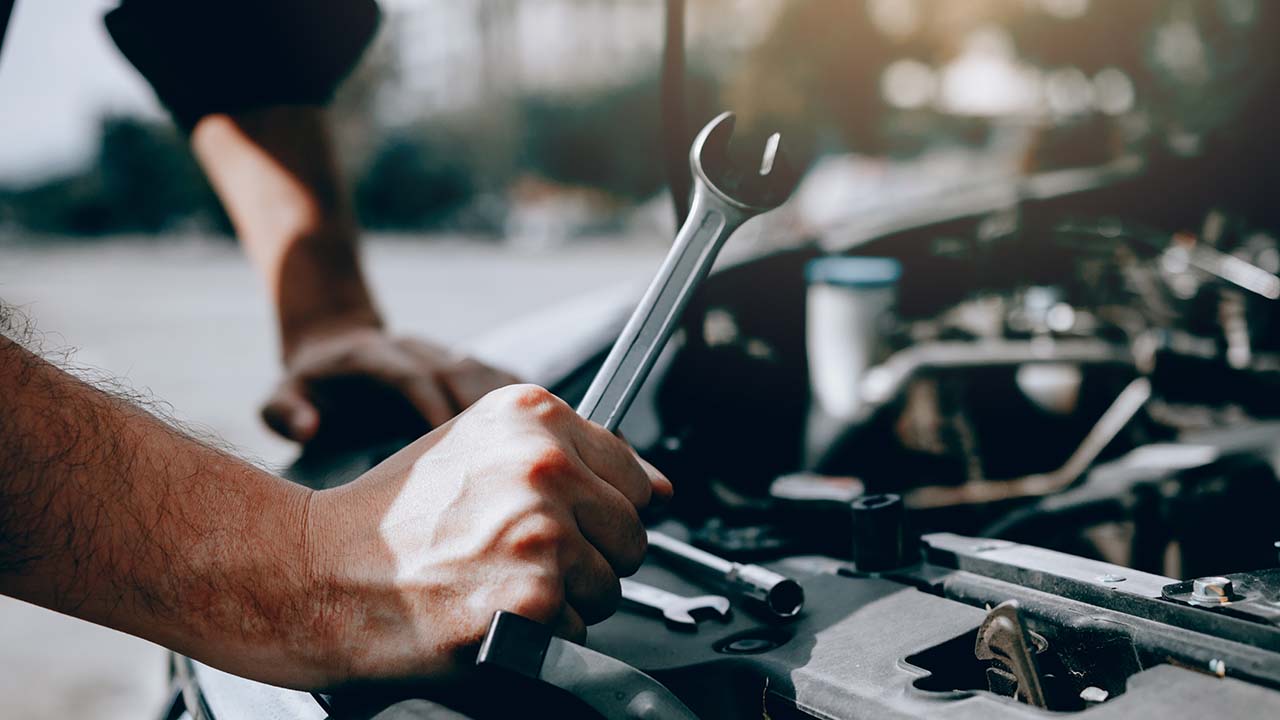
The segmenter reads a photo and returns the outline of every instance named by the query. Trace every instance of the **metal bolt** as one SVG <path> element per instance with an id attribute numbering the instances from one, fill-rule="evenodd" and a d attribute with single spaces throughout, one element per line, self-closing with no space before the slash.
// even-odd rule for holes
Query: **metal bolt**
<path id="1" fill-rule="evenodd" d="M 1123 582 L 1126 580 L 1126 577 L 1116 574 L 1109 573 L 1098 577 L 1098 580 L 1103 583 L 1112 584 Z"/>
<path id="2" fill-rule="evenodd" d="M 1190 601 L 1197 604 L 1211 606 L 1229 603 L 1233 595 L 1233 585 L 1230 579 L 1218 576 L 1212 576 L 1194 579 Z"/>
<path id="3" fill-rule="evenodd" d="M 1107 690 L 1094 686 L 1090 686 L 1083 689 L 1078 696 L 1088 705 L 1095 705 L 1103 702 L 1107 700 L 1110 694 Z"/>

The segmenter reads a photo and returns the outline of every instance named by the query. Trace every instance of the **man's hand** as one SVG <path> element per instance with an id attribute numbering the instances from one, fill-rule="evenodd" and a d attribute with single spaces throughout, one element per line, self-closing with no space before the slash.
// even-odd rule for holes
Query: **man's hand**
<path id="1" fill-rule="evenodd" d="M 522 384 L 491 393 L 463 414 L 396 454 L 353 484 L 314 495 L 307 528 L 317 569 L 317 599 L 324 612 L 315 625 L 328 639 L 329 685 L 356 679 L 447 678 L 468 664 L 496 610 L 509 610 L 553 626 L 560 635 L 580 641 L 587 625 L 604 619 L 616 609 L 620 595 L 619 577 L 635 572 L 644 557 L 647 540 L 636 510 L 671 494 L 671 484 L 614 435 L 578 417 L 569 406 L 542 388 Z"/>
<path id="2" fill-rule="evenodd" d="M 635 456 L 622 440 L 587 422 L 541 387 L 512 386 L 493 393 L 348 486 L 316 492 L 280 479 L 185 436 L 134 405 L 88 386 L 0 336 L 0 592 L 137 635 L 229 672 L 287 687 L 314 689 L 367 680 L 448 678 L 466 665 L 495 610 L 511 610 L 551 624 L 565 636 L 581 639 L 585 625 L 607 617 L 619 600 L 618 576 L 635 571 L 646 549 L 637 509 L 672 492 L 669 482 Z"/>
<path id="3" fill-rule="evenodd" d="M 327 119 L 321 107 L 281 106 L 230 115 L 207 115 L 196 124 L 191 135 L 192 148 L 223 203 L 252 262 L 264 274 L 277 316 L 286 375 L 262 413 L 270 428 L 294 441 L 307 442 L 316 436 L 327 413 L 331 418 L 360 417 L 363 424 L 372 416 L 391 432 L 420 434 L 422 427 L 399 427 L 403 398 L 428 427 L 441 425 L 490 390 L 516 381 L 513 377 L 425 342 L 391 337 L 386 332 L 360 267 L 355 219 L 333 155 Z M 351 439 L 350 427 L 339 427 L 334 435 Z M 351 379 L 357 380 L 355 392 L 340 392 L 352 388 Z"/>
<path id="4" fill-rule="evenodd" d="M 262 415 L 268 426 L 285 437 L 304 444 L 315 437 L 323 421 L 322 409 L 337 416 L 359 414 L 368 408 L 343 407 L 353 398 L 351 393 L 333 392 L 340 386 L 334 381 L 352 380 L 365 382 L 404 398 L 430 427 L 440 426 L 492 390 L 518 382 L 515 377 L 466 356 L 455 354 L 442 347 L 418 339 L 393 337 L 377 327 L 357 327 L 322 334 L 315 339 L 297 342 L 285 360 L 285 376 L 263 408 Z M 375 393 L 357 393 L 362 397 L 370 397 Z"/>

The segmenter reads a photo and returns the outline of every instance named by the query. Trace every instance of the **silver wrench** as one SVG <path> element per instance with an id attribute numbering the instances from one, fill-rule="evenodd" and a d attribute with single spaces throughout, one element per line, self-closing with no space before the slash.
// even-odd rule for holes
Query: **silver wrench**
<path id="1" fill-rule="evenodd" d="M 711 595 L 685 597 L 635 580 L 621 579 L 622 598 L 631 605 L 647 609 L 658 613 L 669 623 L 681 629 L 696 629 L 699 617 L 709 616 L 721 619 L 727 618 L 731 608 L 729 600 L 723 596 Z"/>
<path id="2" fill-rule="evenodd" d="M 733 125 L 732 113 L 723 113 L 706 126 L 695 139 L 689 155 L 696 186 L 690 214 L 677 235 L 674 246 L 596 376 L 577 412 L 582 416 L 614 432 L 675 327 L 695 289 L 709 271 L 722 244 L 745 220 L 780 205 L 794 188 L 798 177 L 779 154 L 779 135 L 769 138 L 760 166 L 745 169 L 728 154 Z M 627 717 L 664 718 L 696 718 L 668 689 L 630 665 L 552 636 L 549 627 L 501 610 L 497 612 L 481 647 L 477 664 L 499 666 L 568 690 L 610 718 L 624 708 Z M 723 615 L 730 611 L 727 598 L 712 596 L 686 598 L 624 579 L 622 592 L 646 607 L 660 608 L 666 618 L 687 627 L 686 622 L 697 623 L 690 611 L 708 608 Z"/>
<path id="3" fill-rule="evenodd" d="M 800 177 L 780 151 L 780 134 L 774 133 L 767 141 L 758 167 L 745 165 L 729 153 L 734 122 L 734 114 L 726 112 L 713 119 L 696 137 L 689 154 L 695 186 L 689 215 L 678 233 L 672 249 L 599 370 L 577 410 L 578 414 L 614 432 L 675 328 L 690 299 L 711 268 L 722 245 L 746 220 L 779 206 L 793 191 Z M 649 545 L 706 579 L 754 601 L 777 619 L 790 619 L 799 613 L 803 603 L 803 590 L 797 582 L 762 567 L 729 562 L 669 536 L 650 531 Z"/>
<path id="4" fill-rule="evenodd" d="M 689 216 L 680 229 L 669 254 L 599 370 L 578 408 L 578 414 L 614 432 L 675 328 L 692 295 L 711 268 L 720 249 L 731 234 L 748 219 L 779 206 L 793 190 L 799 177 L 780 154 L 780 135 L 775 133 L 768 139 L 758 168 L 744 168 L 728 151 L 734 124 L 734 114 L 726 112 L 713 119 L 697 136 L 690 150 L 690 163 L 695 183 Z"/>

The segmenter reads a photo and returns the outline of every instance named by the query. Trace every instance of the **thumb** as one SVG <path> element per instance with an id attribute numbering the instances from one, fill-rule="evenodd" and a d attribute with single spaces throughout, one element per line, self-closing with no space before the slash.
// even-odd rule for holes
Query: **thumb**
<path id="1" fill-rule="evenodd" d="M 670 502 L 674 494 L 674 487 L 672 482 L 660 471 L 637 453 L 633 452 L 634 456 L 649 477 L 652 489 L 651 502 L 655 504 L 665 504 Z"/>
<path id="2" fill-rule="evenodd" d="M 674 487 L 672 482 L 660 471 L 645 459 L 634 449 L 621 431 L 614 433 L 621 439 L 628 444 L 634 458 L 649 477 L 652 490 L 650 502 L 660 505 L 670 502 L 674 494 Z"/>
<path id="3" fill-rule="evenodd" d="M 306 443 L 315 436 L 319 428 L 320 417 L 318 410 L 298 385 L 292 382 L 285 382 L 280 385 L 262 408 L 261 415 L 265 423 L 275 432 L 287 438 L 300 443 Z"/>

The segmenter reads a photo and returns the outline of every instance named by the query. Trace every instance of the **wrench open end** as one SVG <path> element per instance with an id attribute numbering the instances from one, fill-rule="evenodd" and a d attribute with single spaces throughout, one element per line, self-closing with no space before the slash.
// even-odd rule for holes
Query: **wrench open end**
<path id="1" fill-rule="evenodd" d="M 726 112 L 715 118 L 699 132 L 689 152 L 694 185 L 689 216 L 682 225 L 666 259 L 599 370 L 578 407 L 579 415 L 611 431 L 616 429 L 678 323 L 694 291 L 709 272 L 723 243 L 746 221 L 783 203 L 798 184 L 799 175 L 787 161 L 777 133 L 765 145 L 763 154 L 744 159 L 729 151 L 734 127 L 734 114 Z"/>
<path id="2" fill-rule="evenodd" d="M 709 595 L 686 599 L 685 604 L 680 606 L 670 606 L 664 609 L 663 615 L 665 620 L 673 627 L 678 629 L 691 630 L 696 629 L 699 621 L 705 619 L 726 620 L 732 612 L 730 602 L 726 597 Z"/>
<path id="3" fill-rule="evenodd" d="M 727 619 L 731 613 L 731 605 L 728 598 L 721 596 L 703 596 L 701 599 L 705 601 L 704 609 L 707 616 L 715 619 L 722 620 Z"/>
<path id="4" fill-rule="evenodd" d="M 780 145 L 781 137 L 780 133 L 774 132 L 767 140 L 759 172 L 761 176 L 769 175 L 772 171 Z"/>
<path id="5" fill-rule="evenodd" d="M 715 118 L 699 133 L 692 146 L 690 156 L 691 167 L 696 177 L 705 183 L 724 200 L 755 213 L 763 212 L 778 206 L 788 198 L 798 182 L 799 175 L 789 161 L 784 150 L 780 133 L 772 133 L 766 140 L 762 154 L 735 147 L 732 140 L 736 119 L 732 112 L 725 112 Z"/>

